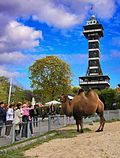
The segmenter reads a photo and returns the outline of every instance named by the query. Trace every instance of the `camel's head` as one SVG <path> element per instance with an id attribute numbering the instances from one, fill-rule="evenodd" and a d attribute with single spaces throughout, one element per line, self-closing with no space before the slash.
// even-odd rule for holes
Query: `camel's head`
<path id="1" fill-rule="evenodd" d="M 62 94 L 60 98 L 60 102 L 63 103 L 64 103 L 68 100 L 66 99 L 69 99 L 67 95 L 66 94 Z"/>
<path id="2" fill-rule="evenodd" d="M 82 93 L 83 91 L 84 93 L 84 89 L 82 88 L 80 89 L 79 90 L 78 95 Z"/>

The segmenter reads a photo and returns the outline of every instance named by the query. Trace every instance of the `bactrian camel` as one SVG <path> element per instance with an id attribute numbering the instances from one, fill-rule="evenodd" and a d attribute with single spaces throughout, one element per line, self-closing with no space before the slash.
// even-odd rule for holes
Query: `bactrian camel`
<path id="1" fill-rule="evenodd" d="M 62 108 L 65 115 L 68 116 L 73 116 L 76 121 L 77 129 L 78 133 L 79 131 L 79 124 L 81 128 L 81 134 L 83 131 L 83 123 L 82 121 L 83 117 L 86 117 L 91 115 L 95 113 L 97 113 L 100 118 L 100 125 L 97 131 L 96 132 L 104 131 L 103 130 L 105 122 L 105 120 L 103 116 L 104 110 L 104 106 L 103 102 L 99 99 L 98 95 L 91 89 L 88 90 L 87 95 L 85 95 L 84 89 L 80 89 L 78 95 L 77 94 L 71 102 L 66 94 L 62 94 L 60 100 L 62 104 Z"/>

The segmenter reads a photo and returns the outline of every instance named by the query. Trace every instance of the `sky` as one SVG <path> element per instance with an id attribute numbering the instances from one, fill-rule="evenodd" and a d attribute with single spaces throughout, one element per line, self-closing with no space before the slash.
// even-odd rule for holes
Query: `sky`
<path id="1" fill-rule="evenodd" d="M 3 0 L 5 1 L 0 0 L 0 75 L 3 75 L 9 78 L 12 77 L 16 80 L 22 85 L 24 89 L 30 89 L 30 81 L 28 77 L 28 69 L 36 60 L 49 55 L 55 55 L 66 62 L 70 65 L 74 74 L 72 85 L 79 86 L 79 76 L 85 76 L 87 70 L 88 64 L 88 43 L 87 39 L 83 36 L 83 27 L 87 22 L 92 14 L 93 14 L 97 17 L 99 22 L 103 25 L 104 29 L 104 37 L 100 41 L 100 48 L 101 56 L 100 61 L 102 70 L 104 75 L 108 75 L 110 78 L 110 87 L 115 88 L 120 82 L 120 0 L 54 0 Z M 91 11 L 90 9 L 93 4 L 93 10 Z"/>

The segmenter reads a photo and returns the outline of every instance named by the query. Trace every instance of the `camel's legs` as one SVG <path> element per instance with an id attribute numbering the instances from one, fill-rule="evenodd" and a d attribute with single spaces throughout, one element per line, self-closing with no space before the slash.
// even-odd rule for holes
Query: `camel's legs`
<path id="1" fill-rule="evenodd" d="M 83 122 L 81 118 L 80 120 L 76 120 L 77 130 L 78 133 L 79 131 L 79 124 L 81 128 L 81 133 L 83 133 Z"/>
<path id="2" fill-rule="evenodd" d="M 97 131 L 96 132 L 104 131 L 103 130 L 105 122 L 105 120 L 103 116 L 104 115 L 99 115 L 100 119 L 100 125 Z"/>
<path id="3" fill-rule="evenodd" d="M 96 132 L 100 132 L 101 126 L 102 128 L 102 121 L 100 117 L 100 125 L 98 129 L 97 131 L 96 129 Z"/>
<path id="4" fill-rule="evenodd" d="M 101 130 L 102 132 L 105 124 L 105 118 L 102 116 L 101 120 L 102 118 L 102 126 Z"/>
<path id="5" fill-rule="evenodd" d="M 78 133 L 79 131 L 79 120 L 76 120 L 77 130 Z"/>
<path id="6" fill-rule="evenodd" d="M 83 119 L 79 120 L 81 128 L 81 133 L 83 133 Z"/>

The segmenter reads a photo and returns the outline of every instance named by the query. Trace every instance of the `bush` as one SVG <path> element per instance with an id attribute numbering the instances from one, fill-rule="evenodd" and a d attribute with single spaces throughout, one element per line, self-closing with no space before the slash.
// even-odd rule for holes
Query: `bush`
<path id="1" fill-rule="evenodd" d="M 120 107 L 120 105 L 118 101 L 117 100 L 118 93 L 116 89 L 108 88 L 110 89 L 105 89 L 97 92 L 100 98 L 103 102 L 105 106 L 105 109 L 108 110 L 119 109 Z M 113 106 L 113 103 L 117 103 L 116 106 Z"/>

